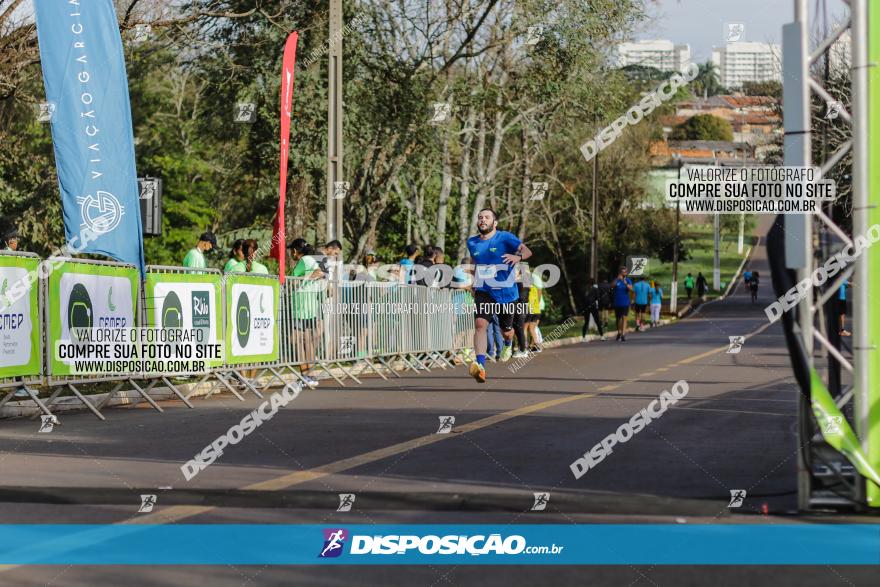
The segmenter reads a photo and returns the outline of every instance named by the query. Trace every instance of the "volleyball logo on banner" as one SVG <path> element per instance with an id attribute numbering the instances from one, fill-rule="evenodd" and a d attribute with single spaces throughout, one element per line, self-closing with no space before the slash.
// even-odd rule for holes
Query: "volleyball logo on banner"
<path id="1" fill-rule="evenodd" d="M 276 324 L 276 314 L 278 294 L 278 283 L 267 280 L 245 276 L 232 276 L 227 281 L 227 304 L 228 308 L 227 329 L 227 363 L 263 362 L 276 360 L 278 356 L 278 340 Z"/>

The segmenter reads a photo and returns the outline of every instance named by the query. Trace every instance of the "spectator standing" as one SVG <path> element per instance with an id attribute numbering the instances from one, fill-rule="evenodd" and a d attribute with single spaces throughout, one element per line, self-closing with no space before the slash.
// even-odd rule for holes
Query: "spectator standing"
<path id="1" fill-rule="evenodd" d="M 651 327 L 655 327 L 659 325 L 660 321 L 660 316 L 662 305 L 662 300 L 663 290 L 658 282 L 652 282 L 650 292 Z"/>
<path id="2" fill-rule="evenodd" d="M 410 281 L 412 269 L 415 264 L 415 259 L 420 255 L 420 250 L 418 246 L 414 244 L 410 244 L 405 247 L 405 257 L 398 263 L 401 267 L 401 275 L 402 283 L 408 284 Z"/>
<path id="3" fill-rule="evenodd" d="M 5 245 L 5 251 L 18 251 L 19 247 L 19 234 L 17 230 L 13 228 L 8 232 L 4 235 Z"/>
<path id="4" fill-rule="evenodd" d="M 686 292 L 687 298 L 689 301 L 692 297 L 692 293 L 695 285 L 694 279 L 691 273 L 688 273 L 684 281 L 684 285 Z"/>
<path id="5" fill-rule="evenodd" d="M 324 275 L 312 253 L 313 249 L 303 238 L 297 238 L 288 245 L 294 266 L 292 274 L 294 278 L 293 307 L 292 311 L 294 332 L 294 351 L 296 357 L 303 360 L 300 370 L 302 380 L 310 387 L 318 386 L 317 380 L 307 375 L 311 362 L 315 360 L 316 352 L 321 340 L 321 322 L 320 318 L 321 294 L 324 285 L 321 281 Z"/>
<path id="6" fill-rule="evenodd" d="M 246 272 L 245 257 L 243 252 L 244 240 L 242 239 L 236 239 L 233 244 L 230 253 L 230 258 L 226 263 L 223 270 L 225 273 L 236 272 Z"/>
<path id="7" fill-rule="evenodd" d="M 649 294 L 651 287 L 647 281 L 643 277 L 638 277 L 633 287 L 634 295 L 634 302 L 636 313 L 636 328 L 638 332 L 644 330 L 644 324 L 643 319 L 644 313 L 648 310 L 649 298 Z"/>
<path id="8" fill-rule="evenodd" d="M 331 281 L 336 281 L 340 279 L 341 275 L 342 243 L 337 240 L 331 240 L 323 246 L 321 252 L 323 253 L 318 260 L 319 266 L 324 275 Z"/>
<path id="9" fill-rule="evenodd" d="M 587 285 L 587 290 L 585 298 L 584 315 L 584 324 L 581 337 L 586 338 L 588 331 L 591 316 L 596 326 L 600 337 L 602 341 L 606 340 L 604 333 L 603 323 L 600 317 L 600 303 L 601 291 L 599 285 L 590 278 Z"/>
<path id="10" fill-rule="evenodd" d="M 257 241 L 253 239 L 248 239 L 244 241 L 242 250 L 245 260 L 244 264 L 246 273 L 262 274 L 267 275 L 269 274 L 268 268 L 257 260 L 259 250 Z"/>
<path id="11" fill-rule="evenodd" d="M 201 269 L 207 268 L 207 264 L 205 258 L 205 254 L 216 247 L 216 239 L 212 232 L 206 231 L 200 236 L 196 246 L 187 253 L 183 260 L 183 266 L 188 268 Z"/>
<path id="12" fill-rule="evenodd" d="M 698 275 L 696 279 L 697 295 L 699 299 L 703 299 L 705 295 L 707 288 L 707 282 L 705 278 L 701 272 L 698 272 Z"/>
<path id="13" fill-rule="evenodd" d="M 852 286 L 851 281 L 847 280 L 840 286 L 838 295 L 839 309 L 839 316 L 840 324 L 839 335 L 842 337 L 850 337 L 852 333 L 846 330 L 847 298 L 847 289 Z"/>
<path id="14" fill-rule="evenodd" d="M 532 352 L 543 352 L 540 345 L 544 342 L 538 329 L 541 312 L 544 306 L 543 295 L 543 283 L 540 277 L 536 272 L 531 275 L 531 282 L 528 295 L 528 307 L 529 313 L 526 318 L 526 329 L 527 335 L 530 339 L 530 346 L 529 350 Z"/>

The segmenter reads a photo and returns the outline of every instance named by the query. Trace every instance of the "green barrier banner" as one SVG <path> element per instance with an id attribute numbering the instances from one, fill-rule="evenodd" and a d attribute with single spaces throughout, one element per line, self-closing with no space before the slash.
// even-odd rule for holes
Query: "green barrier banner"
<path id="1" fill-rule="evenodd" d="M 243 275 L 227 275 L 226 291 L 227 317 L 226 342 L 226 364 L 241 364 L 276 361 L 278 357 L 277 301 L 279 296 L 279 285 L 277 280 Z"/>
<path id="2" fill-rule="evenodd" d="M 223 345 L 221 303 L 221 276 L 214 274 L 178 274 L 148 273 L 145 282 L 145 315 L 147 326 L 152 327 L 192 329 L 207 329 L 206 341 L 214 341 L 219 344 Z M 219 366 L 223 361 L 211 361 L 210 366 Z"/>
<path id="3" fill-rule="evenodd" d="M 40 375 L 40 329 L 38 293 L 36 276 L 40 260 L 36 258 L 0 255 L 0 378 Z"/>
<path id="4" fill-rule="evenodd" d="M 846 456 L 857 470 L 865 477 L 880 487 L 880 476 L 862 450 L 856 436 L 848 422 L 839 409 L 816 371 L 811 370 L 811 399 L 812 409 L 824 438 L 829 445 Z"/>
<path id="5" fill-rule="evenodd" d="M 129 328 L 136 327 L 135 315 L 138 275 L 136 268 L 106 266 L 72 262 L 64 262 L 49 275 L 49 363 L 51 375 L 72 375 L 71 360 L 56 360 L 55 351 L 58 341 L 70 342 L 72 328 Z"/>

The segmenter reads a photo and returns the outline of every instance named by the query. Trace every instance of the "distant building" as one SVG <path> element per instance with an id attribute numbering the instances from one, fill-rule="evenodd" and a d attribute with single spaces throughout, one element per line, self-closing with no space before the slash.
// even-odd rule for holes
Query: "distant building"
<path id="1" fill-rule="evenodd" d="M 732 89 L 740 89 L 744 82 L 755 82 L 777 80 L 781 80 L 781 51 L 779 45 L 759 42 L 732 42 L 721 48 L 713 48 L 712 61 L 718 67 L 721 84 L 725 87 Z"/>
<path id="2" fill-rule="evenodd" d="M 775 136 L 780 133 L 782 127 L 776 99 L 766 96 L 719 95 L 706 98 L 696 98 L 682 101 L 676 104 L 676 111 L 674 115 L 661 118 L 665 133 L 669 135 L 674 127 L 681 124 L 694 115 L 709 114 L 725 120 L 731 124 L 735 142 L 747 142 L 753 145 L 762 145 L 773 141 Z"/>
<path id="3" fill-rule="evenodd" d="M 747 143 L 739 142 L 688 140 L 686 141 L 657 141 L 650 146 L 649 153 L 654 167 L 668 167 L 673 166 L 680 160 L 692 163 L 723 164 L 756 164 L 754 148 Z"/>
<path id="4" fill-rule="evenodd" d="M 632 65 L 638 65 L 655 68 L 661 71 L 678 71 L 684 68 L 691 60 L 690 46 L 686 44 L 677 45 L 668 40 L 646 40 L 641 41 L 622 43 L 616 48 L 616 60 L 618 67 L 624 67 Z"/>

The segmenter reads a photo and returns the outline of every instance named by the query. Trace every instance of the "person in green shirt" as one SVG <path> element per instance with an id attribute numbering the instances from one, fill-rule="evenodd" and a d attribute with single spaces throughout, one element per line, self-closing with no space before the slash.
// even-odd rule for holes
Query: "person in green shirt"
<path id="1" fill-rule="evenodd" d="M 301 237 L 291 242 L 287 247 L 290 251 L 294 266 L 292 274 L 294 284 L 292 313 L 295 336 L 294 344 L 297 354 L 302 353 L 298 358 L 304 361 L 314 360 L 321 341 L 322 326 L 320 313 L 323 290 L 326 284 L 321 280 L 324 276 L 316 259 L 312 256 L 314 252 L 311 246 Z M 300 367 L 301 376 L 307 385 L 314 387 L 318 385 L 317 381 L 306 374 L 311 366 L 305 361 Z"/>
<path id="2" fill-rule="evenodd" d="M 245 257 L 243 251 L 244 239 L 236 239 L 233 244 L 230 253 L 230 257 L 225 265 L 223 270 L 225 273 L 236 272 L 246 272 Z"/>
<path id="3" fill-rule="evenodd" d="M 216 247 L 216 238 L 210 231 L 202 233 L 195 247 L 188 252 L 184 258 L 183 262 L 183 266 L 188 268 L 201 269 L 207 268 L 204 254 Z"/>
<path id="4" fill-rule="evenodd" d="M 695 283 L 695 281 L 691 273 L 688 273 L 684 281 L 684 285 L 688 299 L 691 299 L 693 290 Z"/>
<path id="5" fill-rule="evenodd" d="M 242 249 L 245 261 L 243 263 L 245 267 L 245 271 L 249 273 L 269 275 L 268 267 L 256 260 L 259 248 L 256 239 L 248 239 L 244 241 Z"/>

